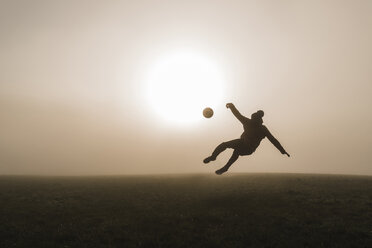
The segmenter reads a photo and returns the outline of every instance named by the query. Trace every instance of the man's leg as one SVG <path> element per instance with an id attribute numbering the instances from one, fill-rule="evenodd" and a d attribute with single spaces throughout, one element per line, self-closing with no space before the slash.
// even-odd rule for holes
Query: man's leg
<path id="1" fill-rule="evenodd" d="M 239 157 L 239 153 L 237 149 L 235 149 L 232 155 L 226 165 L 220 169 L 215 172 L 216 174 L 220 175 L 226 172 L 230 167 L 238 158 Z"/>
<path id="2" fill-rule="evenodd" d="M 229 142 L 224 142 L 217 146 L 213 152 L 211 156 L 208 157 L 202 162 L 206 163 L 210 163 L 208 162 L 212 161 L 216 160 L 217 156 L 221 153 L 228 148 L 230 148 L 234 149 L 238 147 L 241 141 L 240 139 L 234 139 L 236 140 L 227 141 Z"/>

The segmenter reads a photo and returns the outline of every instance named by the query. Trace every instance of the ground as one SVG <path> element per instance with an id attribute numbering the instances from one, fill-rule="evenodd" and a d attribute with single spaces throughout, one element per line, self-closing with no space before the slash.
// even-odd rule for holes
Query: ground
<path id="1" fill-rule="evenodd" d="M 359 176 L 283 174 L 228 174 L 222 176 L 210 175 L 115 176 L 99 177 L 30 177 L 0 176 L 0 247 L 215 247 L 372 247 L 372 177 Z"/>

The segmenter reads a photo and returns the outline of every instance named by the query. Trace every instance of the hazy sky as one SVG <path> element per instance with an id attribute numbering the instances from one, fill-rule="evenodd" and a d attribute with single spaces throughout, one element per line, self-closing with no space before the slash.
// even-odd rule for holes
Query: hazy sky
<path id="1" fill-rule="evenodd" d="M 195 173 L 212 173 L 226 162 L 232 151 L 227 151 L 213 164 L 206 166 L 201 162 L 222 141 L 239 138 L 243 127 L 223 105 L 232 101 L 242 113 L 248 116 L 259 108 L 265 111 L 264 123 L 293 157 L 282 156 L 266 138 L 252 156 L 241 157 L 231 168 L 231 172 L 285 172 L 365 174 L 372 175 L 372 1 L 324 1 L 216 1 L 175 1 L 100 1 L 0 0 L 0 174 L 72 174 Z M 157 116 L 144 96 L 145 80 L 152 65 L 166 55 L 178 51 L 188 51 L 200 55 L 217 64 L 225 83 L 225 94 L 215 109 L 215 116 L 189 125 L 173 125 Z"/>

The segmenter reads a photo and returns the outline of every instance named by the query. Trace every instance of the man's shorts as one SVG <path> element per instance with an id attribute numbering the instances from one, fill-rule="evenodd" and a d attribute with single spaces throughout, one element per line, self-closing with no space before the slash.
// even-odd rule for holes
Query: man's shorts
<path id="1" fill-rule="evenodd" d="M 251 154 L 255 151 L 248 144 L 241 139 L 236 139 L 229 141 L 225 142 L 228 148 L 231 148 L 238 151 L 240 156 L 249 155 Z"/>

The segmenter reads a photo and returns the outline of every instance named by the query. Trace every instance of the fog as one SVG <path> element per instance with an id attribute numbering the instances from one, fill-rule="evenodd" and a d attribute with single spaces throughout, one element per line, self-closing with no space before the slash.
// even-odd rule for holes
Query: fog
<path id="1" fill-rule="evenodd" d="M 233 102 L 243 115 L 248 116 L 259 108 L 265 111 L 264 123 L 290 154 L 290 158 L 283 156 L 266 138 L 252 156 L 241 157 L 231 168 L 231 172 L 273 172 L 355 174 L 372 175 L 371 93 L 372 89 L 372 1 L 81 1 L 20 1 L 0 1 L 0 174 L 80 175 L 178 173 L 212 173 L 226 162 L 232 151 L 226 151 L 214 164 L 205 165 L 201 162 L 220 142 L 238 138 L 243 130 L 241 125 L 224 106 L 224 102 L 214 110 L 215 116 L 192 125 L 174 126 L 158 117 L 146 103 L 142 93 L 145 77 L 149 67 L 159 57 L 169 52 L 187 48 L 218 62 L 226 78 L 226 96 L 224 101 Z"/>

